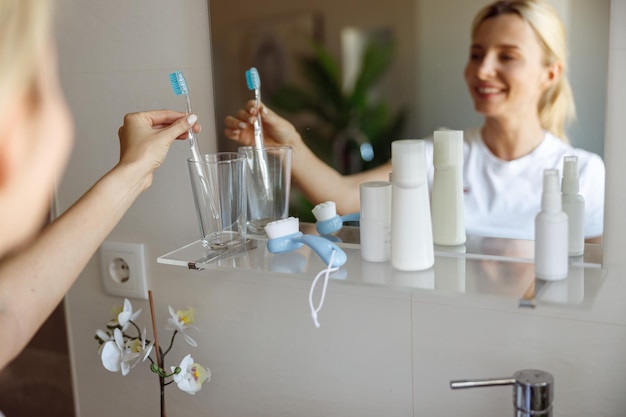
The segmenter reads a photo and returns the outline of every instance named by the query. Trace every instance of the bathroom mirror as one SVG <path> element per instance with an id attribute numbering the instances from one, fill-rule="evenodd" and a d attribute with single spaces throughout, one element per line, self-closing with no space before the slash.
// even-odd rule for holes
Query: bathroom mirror
<path id="1" fill-rule="evenodd" d="M 301 82 L 295 56 L 310 51 L 306 36 L 320 40 L 330 53 L 342 62 L 345 80 L 349 80 L 353 67 L 350 59 L 368 37 L 384 37 L 393 39 L 395 45 L 393 61 L 373 94 L 377 99 L 386 101 L 394 110 L 406 109 L 407 115 L 402 137 L 425 137 L 441 126 L 458 129 L 481 125 L 482 118 L 475 113 L 463 77 L 463 69 L 467 60 L 471 19 L 488 0 L 389 0 L 384 2 L 368 0 L 355 4 L 346 0 L 317 0 L 257 2 L 250 0 L 231 0 L 227 2 L 209 0 L 213 58 L 215 103 L 220 149 L 231 149 L 237 145 L 223 137 L 223 119 L 228 114 L 233 114 L 254 95 L 246 87 L 244 73 L 250 66 L 258 66 L 262 79 L 262 90 L 264 99 L 283 82 Z M 570 57 L 570 79 L 576 100 L 578 119 L 567 130 L 572 144 L 603 156 L 609 15 L 610 0 L 550 0 L 567 26 Z"/>

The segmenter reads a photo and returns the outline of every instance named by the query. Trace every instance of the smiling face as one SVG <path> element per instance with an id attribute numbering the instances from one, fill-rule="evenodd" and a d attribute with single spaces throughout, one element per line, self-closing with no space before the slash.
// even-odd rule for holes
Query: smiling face
<path id="1" fill-rule="evenodd" d="M 473 38 L 468 62 L 466 66 L 464 76 L 474 103 L 475 110 L 489 118 L 534 118 L 538 120 L 538 103 L 542 93 L 557 78 L 557 68 L 544 65 L 544 52 L 532 28 L 520 17 L 514 14 L 504 14 L 496 17 L 488 18 L 478 26 Z"/>

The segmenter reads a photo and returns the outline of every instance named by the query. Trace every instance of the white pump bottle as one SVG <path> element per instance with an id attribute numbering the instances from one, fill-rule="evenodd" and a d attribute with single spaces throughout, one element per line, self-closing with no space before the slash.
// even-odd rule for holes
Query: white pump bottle
<path id="1" fill-rule="evenodd" d="M 463 172 L 463 132 L 454 130 L 434 131 L 434 148 L 433 153 L 434 175 L 431 200 L 432 204 L 433 238 L 435 244 L 453 246 L 464 244 L 466 240 L 464 217 Z"/>
<path id="2" fill-rule="evenodd" d="M 569 235 L 568 250 L 569 256 L 580 256 L 584 254 L 584 227 L 585 205 L 584 197 L 579 194 L 579 176 L 577 162 L 578 158 L 575 156 L 565 156 L 563 164 L 563 176 L 561 185 L 562 199 L 562 205 L 563 211 L 568 215 L 568 225 Z"/>
<path id="3" fill-rule="evenodd" d="M 541 204 L 541 210 L 535 218 L 535 247 L 534 256 L 536 277 L 545 280 L 554 281 L 567 278 L 568 272 L 568 221 L 567 214 L 562 211 L 561 194 L 559 188 L 559 174 L 557 169 L 545 169 L 543 177 L 543 190 Z"/>
<path id="4" fill-rule="evenodd" d="M 423 140 L 397 140 L 392 143 L 392 205 L 391 228 L 391 262 L 393 267 L 402 271 L 416 271 L 428 269 L 434 265 L 434 250 L 430 206 L 426 170 L 426 162 Z"/>

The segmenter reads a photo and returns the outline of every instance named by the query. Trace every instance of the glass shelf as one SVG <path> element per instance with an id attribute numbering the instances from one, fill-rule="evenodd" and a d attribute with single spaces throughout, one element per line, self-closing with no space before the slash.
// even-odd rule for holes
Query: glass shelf
<path id="1" fill-rule="evenodd" d="M 347 254 L 347 263 L 329 277 L 345 283 L 403 289 L 416 289 L 433 291 L 438 294 L 491 295 L 516 299 L 521 307 L 534 307 L 539 304 L 554 304 L 584 307 L 591 305 L 604 280 L 605 271 L 597 260 L 601 260 L 601 252 L 593 245 L 589 245 L 584 257 L 570 259 L 569 277 L 563 281 L 550 282 L 534 279 L 533 241 L 470 237 L 466 245 L 456 248 L 436 247 L 434 267 L 424 271 L 405 272 L 394 269 L 389 262 L 375 263 L 362 260 L 358 243 L 354 243 L 354 235 L 358 235 L 358 227 L 345 227 L 332 238 Z M 267 239 L 262 236 L 249 237 L 246 245 L 226 252 L 217 252 L 204 248 L 199 240 L 188 244 L 158 258 L 159 263 L 199 270 L 222 268 L 290 275 L 295 278 L 310 279 L 327 266 L 306 246 L 295 251 L 282 254 L 272 254 L 266 248 Z M 301 223 L 301 231 L 305 233 L 315 233 L 314 225 Z"/>
<path id="2" fill-rule="evenodd" d="M 441 256 L 459 256 L 484 260 L 488 259 L 530 263 L 534 263 L 534 241 L 475 236 L 467 236 L 466 244 L 454 247 L 435 245 L 435 254 Z M 570 265 L 591 268 L 601 268 L 602 260 L 602 249 L 600 244 L 586 244 L 584 256 L 570 258 Z M 333 237 L 348 247 L 359 248 L 360 239 L 359 228 L 354 226 L 345 226 Z M 314 223 L 301 223 L 300 228 L 303 233 L 317 234 Z"/>

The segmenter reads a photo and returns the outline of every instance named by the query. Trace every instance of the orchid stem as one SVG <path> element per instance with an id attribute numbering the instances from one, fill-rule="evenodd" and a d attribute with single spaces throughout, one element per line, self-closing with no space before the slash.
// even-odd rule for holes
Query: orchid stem
<path id="1" fill-rule="evenodd" d="M 158 338 L 156 322 L 155 318 L 154 305 L 152 291 L 148 289 L 149 303 L 150 307 L 154 338 L 154 346 L 156 353 L 157 363 L 160 369 L 164 368 L 163 360 L 161 355 L 160 348 L 158 342 Z M 160 395 L 161 417 L 166 417 L 165 404 L 164 388 L 165 384 L 164 377 L 159 374 Z"/>
<path id="2" fill-rule="evenodd" d="M 168 348 L 163 354 L 163 359 L 171 349 L 173 345 L 175 338 L 175 337 L 178 332 L 178 330 L 175 330 L 171 338 L 170 344 Z"/>

